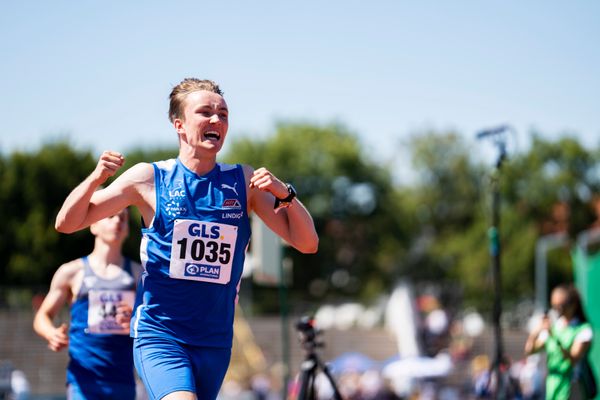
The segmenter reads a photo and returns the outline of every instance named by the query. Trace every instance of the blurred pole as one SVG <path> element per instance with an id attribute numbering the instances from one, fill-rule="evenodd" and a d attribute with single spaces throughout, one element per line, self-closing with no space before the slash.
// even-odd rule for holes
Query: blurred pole
<path id="1" fill-rule="evenodd" d="M 499 161 L 495 175 L 492 179 L 492 226 L 489 228 L 488 233 L 490 244 L 490 251 L 492 262 L 492 273 L 494 294 L 493 311 L 494 338 L 495 340 L 495 350 L 493 366 L 493 372 L 496 379 L 496 394 L 494 398 L 499 399 L 505 399 L 506 388 L 501 369 L 504 361 L 504 355 L 501 324 L 502 303 L 501 294 L 501 254 L 499 226 L 500 217 L 499 169 L 501 160 Z"/>
<path id="2" fill-rule="evenodd" d="M 494 358 L 491 370 L 491 379 L 495 379 L 495 387 L 493 394 L 493 399 L 508 399 L 508 382 L 505 377 L 508 373 L 508 368 L 507 361 L 504 355 L 501 324 L 502 302 L 501 292 L 502 288 L 501 271 L 501 247 L 500 224 L 500 178 L 501 168 L 506 158 L 506 142 L 504 133 L 512 129 L 507 125 L 503 125 L 496 128 L 484 130 L 477 134 L 477 139 L 492 138 L 499 152 L 491 179 L 491 185 L 492 197 L 491 201 L 492 215 L 491 227 L 488 230 L 488 237 L 489 241 L 494 295 L 492 320 L 494 331 Z"/>
<path id="3" fill-rule="evenodd" d="M 279 272 L 279 290 L 280 308 L 282 343 L 282 354 L 284 369 L 282 386 L 282 399 L 285 400 L 287 397 L 287 392 L 290 379 L 290 346 L 289 329 L 288 306 L 287 302 L 288 292 L 286 284 L 286 276 L 284 266 L 285 259 L 282 259 L 279 264 L 280 271 Z"/>

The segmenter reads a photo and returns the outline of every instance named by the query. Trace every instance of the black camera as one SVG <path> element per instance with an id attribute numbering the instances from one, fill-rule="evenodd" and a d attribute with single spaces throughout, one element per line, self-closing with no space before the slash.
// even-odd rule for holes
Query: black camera
<path id="1" fill-rule="evenodd" d="M 316 329 L 314 326 L 315 322 L 314 318 L 307 316 L 303 316 L 296 324 L 296 329 L 301 332 L 308 332 Z"/>
<path id="2" fill-rule="evenodd" d="M 315 327 L 315 318 L 307 316 L 303 316 L 296 324 L 296 328 L 300 335 L 301 342 L 306 343 L 314 343 L 316 336 L 322 332 Z"/>
<path id="3" fill-rule="evenodd" d="M 299 400 L 317 399 L 317 389 L 315 385 L 315 380 L 318 373 L 318 369 L 321 369 L 333 389 L 333 399 L 339 400 L 343 400 L 332 375 L 327 365 L 320 360 L 316 350 L 321 347 L 324 347 L 324 342 L 316 337 L 323 332 L 316 327 L 315 319 L 313 317 L 303 316 L 297 321 L 296 326 L 301 346 L 305 353 L 305 358 L 301 365 L 301 372 L 298 379 L 299 387 L 297 398 Z"/>

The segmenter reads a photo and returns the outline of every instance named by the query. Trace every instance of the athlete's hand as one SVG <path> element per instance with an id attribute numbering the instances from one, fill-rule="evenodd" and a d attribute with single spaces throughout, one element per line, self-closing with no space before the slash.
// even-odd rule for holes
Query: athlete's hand
<path id="1" fill-rule="evenodd" d="M 67 325 L 63 323 L 63 324 L 53 330 L 50 335 L 48 339 L 48 346 L 52 351 L 57 352 L 68 346 L 69 342 L 68 333 L 68 329 Z"/>
<path id="2" fill-rule="evenodd" d="M 100 157 L 95 169 L 92 174 L 97 181 L 101 184 L 105 182 L 108 178 L 114 175 L 124 164 L 125 160 L 124 156 L 120 153 L 115 151 L 104 151 Z"/>
<path id="3" fill-rule="evenodd" d="M 117 313 L 115 317 L 116 322 L 124 329 L 129 329 L 131 320 L 132 310 L 131 306 L 125 303 L 120 303 L 117 307 Z"/>
<path id="4" fill-rule="evenodd" d="M 250 188 L 257 188 L 262 191 L 270 192 L 272 194 L 276 197 L 282 199 L 288 197 L 288 189 L 286 185 L 269 171 L 266 168 L 262 167 L 255 170 L 250 180 Z"/>

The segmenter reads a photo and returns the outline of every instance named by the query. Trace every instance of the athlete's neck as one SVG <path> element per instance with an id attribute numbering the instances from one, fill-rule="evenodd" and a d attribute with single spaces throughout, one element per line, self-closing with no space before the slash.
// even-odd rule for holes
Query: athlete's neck
<path id="1" fill-rule="evenodd" d="M 189 169 L 198 175 L 202 176 L 208 173 L 215 167 L 216 163 L 216 156 L 210 155 L 212 156 L 202 157 L 195 156 L 186 152 L 180 151 L 179 156 L 180 161 Z"/>
<path id="2" fill-rule="evenodd" d="M 97 238 L 95 242 L 94 249 L 88 258 L 91 259 L 91 264 L 95 264 L 93 265 L 100 268 L 105 268 L 112 265 L 122 267 L 124 258 L 121 252 L 121 246 L 105 242 Z"/>

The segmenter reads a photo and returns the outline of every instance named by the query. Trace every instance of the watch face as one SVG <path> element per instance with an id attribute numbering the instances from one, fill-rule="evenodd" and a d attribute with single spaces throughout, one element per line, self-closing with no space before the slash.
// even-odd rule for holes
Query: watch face
<path id="1" fill-rule="evenodd" d="M 295 198 L 297 194 L 295 188 L 289 183 L 285 185 L 287 186 L 289 195 L 282 201 L 286 202 L 290 202 Z"/>

